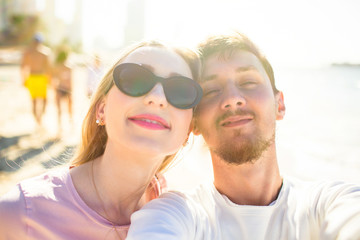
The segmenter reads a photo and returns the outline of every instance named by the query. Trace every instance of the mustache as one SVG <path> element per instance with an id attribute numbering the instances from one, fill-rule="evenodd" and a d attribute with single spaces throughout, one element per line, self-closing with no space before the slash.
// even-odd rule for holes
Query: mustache
<path id="1" fill-rule="evenodd" d="M 245 111 L 241 109 L 238 109 L 234 111 L 228 111 L 223 114 L 217 118 L 215 122 L 217 126 L 218 124 L 219 126 L 219 123 L 223 121 L 227 118 L 233 116 L 245 116 L 243 115 L 249 116 L 249 115 L 254 117 L 256 115 L 251 111 Z"/>

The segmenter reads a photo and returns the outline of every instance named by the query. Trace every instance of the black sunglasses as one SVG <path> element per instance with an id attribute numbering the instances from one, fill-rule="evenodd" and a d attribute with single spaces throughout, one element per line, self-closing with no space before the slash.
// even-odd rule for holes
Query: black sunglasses
<path id="1" fill-rule="evenodd" d="M 202 89 L 198 83 L 191 79 L 183 76 L 174 76 L 167 78 L 163 78 L 156 75 L 148 69 L 137 64 L 131 63 L 124 63 L 115 67 L 113 74 L 114 84 L 125 94 L 134 97 L 142 96 L 148 93 L 158 82 L 162 84 L 167 101 L 176 108 L 183 109 L 190 109 L 197 105 L 201 99 L 203 94 Z"/>

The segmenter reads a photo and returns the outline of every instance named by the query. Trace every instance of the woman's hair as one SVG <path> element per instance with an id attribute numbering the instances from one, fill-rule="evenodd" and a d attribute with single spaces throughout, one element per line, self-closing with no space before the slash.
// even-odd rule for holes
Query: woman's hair
<path id="1" fill-rule="evenodd" d="M 265 70 L 270 80 L 274 94 L 275 93 L 279 92 L 275 85 L 275 79 L 273 70 L 271 65 L 268 60 L 261 52 L 257 46 L 245 35 L 236 31 L 234 34 L 213 36 L 208 37 L 207 39 L 198 45 L 198 49 L 200 56 L 201 62 L 203 63 L 210 57 L 216 54 L 221 58 L 227 59 L 235 52 L 241 50 L 249 52 L 253 54 L 258 58 Z"/>
<path id="2" fill-rule="evenodd" d="M 200 62 L 197 54 L 189 49 L 184 49 L 168 47 L 161 43 L 156 41 L 144 41 L 140 43 L 132 46 L 124 51 L 119 61 L 116 62 L 103 78 L 99 84 L 91 99 L 90 106 L 87 115 L 86 115 L 82 125 L 82 138 L 75 156 L 71 163 L 73 166 L 77 166 L 93 160 L 102 155 L 103 155 L 108 138 L 105 127 L 99 126 L 96 123 L 96 111 L 97 107 L 108 93 L 114 84 L 113 79 L 113 69 L 119 64 L 131 53 L 137 49 L 143 47 L 155 47 L 168 49 L 173 51 L 183 58 L 190 68 L 192 76 L 195 81 L 198 79 L 200 70 Z M 162 172 L 166 170 L 174 158 L 176 154 L 166 156 L 158 170 L 158 172 Z"/>

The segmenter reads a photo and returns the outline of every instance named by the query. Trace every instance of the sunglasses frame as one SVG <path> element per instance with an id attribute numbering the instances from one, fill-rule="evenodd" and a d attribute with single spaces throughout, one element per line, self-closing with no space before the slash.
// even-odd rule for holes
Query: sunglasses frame
<path id="1" fill-rule="evenodd" d="M 160 77 L 156 75 L 150 70 L 144 67 L 139 64 L 133 63 L 123 63 L 118 65 L 114 68 L 113 75 L 113 79 L 114 83 L 120 91 L 129 96 L 136 97 L 140 97 L 145 95 L 151 91 L 157 83 L 161 83 L 165 94 L 166 100 L 173 106 L 180 109 L 189 109 L 195 107 L 200 101 L 202 97 L 203 93 L 201 86 L 195 81 L 193 79 L 182 76 L 173 76 L 166 78 Z M 122 70 L 126 69 L 127 67 L 138 68 L 145 72 L 149 74 L 148 81 L 152 81 L 153 85 L 149 90 L 144 93 L 140 95 L 134 95 L 129 93 L 123 89 L 120 83 L 121 80 L 119 76 Z M 166 82 L 170 81 L 175 79 L 182 80 L 186 81 L 194 87 L 196 91 L 196 95 L 194 101 L 190 104 L 184 107 L 178 106 L 174 104 L 168 95 L 166 86 Z"/>

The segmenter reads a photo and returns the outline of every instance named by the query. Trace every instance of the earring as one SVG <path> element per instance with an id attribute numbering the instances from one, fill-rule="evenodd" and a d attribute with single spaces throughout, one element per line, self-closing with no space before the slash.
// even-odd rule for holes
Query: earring
<path id="1" fill-rule="evenodd" d="M 96 119 L 96 124 L 99 126 L 103 126 L 104 124 L 103 120 L 102 119 L 98 120 L 100 119 Z"/>

